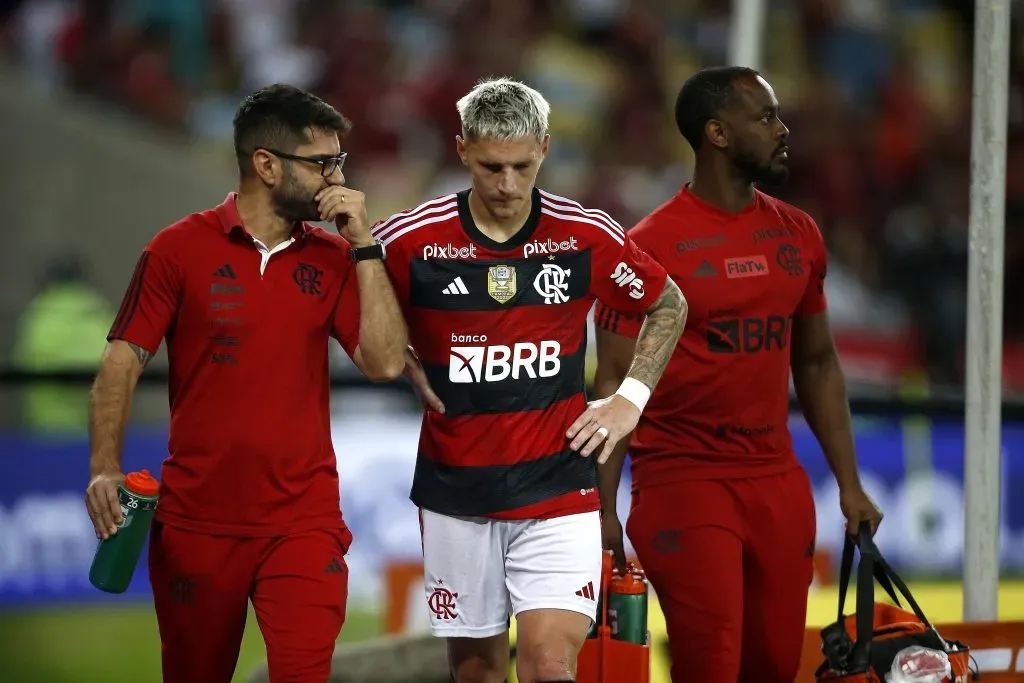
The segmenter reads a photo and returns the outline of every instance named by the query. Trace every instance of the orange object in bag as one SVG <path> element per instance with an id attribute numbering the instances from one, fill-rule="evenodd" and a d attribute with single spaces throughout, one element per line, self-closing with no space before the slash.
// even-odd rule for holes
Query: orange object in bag
<path id="1" fill-rule="evenodd" d="M 614 639 L 608 613 L 608 596 L 615 574 L 612 554 L 608 551 L 604 557 L 599 605 L 595 635 L 586 640 L 577 658 L 577 668 L 576 683 L 650 683 L 650 632 L 644 645 Z M 628 567 L 626 571 L 640 573 L 637 567 Z"/>
<path id="2" fill-rule="evenodd" d="M 870 525 L 862 524 L 857 542 L 848 536 L 843 552 L 839 581 L 838 621 L 821 630 L 824 661 L 814 673 L 818 683 L 884 683 L 898 653 L 907 648 L 917 646 L 945 653 L 950 663 L 951 674 L 944 683 L 965 683 L 978 680 L 978 673 L 973 669 L 969 647 L 959 642 L 945 640 L 928 620 L 906 585 L 884 559 L 871 536 Z M 857 575 L 856 613 L 848 618 L 843 613 L 846 595 L 852 575 L 854 547 L 859 548 L 860 560 Z M 876 580 L 896 604 L 900 604 L 896 589 L 905 598 L 911 610 L 874 601 L 874 584 Z"/>

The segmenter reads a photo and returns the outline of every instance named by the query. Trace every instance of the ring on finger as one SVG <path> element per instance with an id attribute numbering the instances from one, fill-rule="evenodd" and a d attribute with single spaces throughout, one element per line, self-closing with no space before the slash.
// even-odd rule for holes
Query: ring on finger
<path id="1" fill-rule="evenodd" d="M 609 434 L 609 430 L 606 427 L 602 426 L 597 429 L 596 433 L 600 435 L 603 438 L 607 438 Z"/>

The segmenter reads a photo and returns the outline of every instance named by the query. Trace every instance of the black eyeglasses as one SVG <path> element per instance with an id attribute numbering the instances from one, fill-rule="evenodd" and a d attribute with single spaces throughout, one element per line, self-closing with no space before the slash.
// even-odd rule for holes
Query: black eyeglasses
<path id="1" fill-rule="evenodd" d="M 269 148 L 259 147 L 255 149 L 261 149 L 276 156 L 293 161 L 298 161 L 320 165 L 321 169 L 321 175 L 326 178 L 332 175 L 343 167 L 348 152 L 342 152 L 336 157 L 312 157 L 300 156 L 282 152 Z"/>

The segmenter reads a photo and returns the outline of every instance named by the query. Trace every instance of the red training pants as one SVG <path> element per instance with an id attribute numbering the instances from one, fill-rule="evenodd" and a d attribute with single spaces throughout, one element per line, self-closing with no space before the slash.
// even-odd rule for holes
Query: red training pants
<path id="1" fill-rule="evenodd" d="M 326 683 L 334 647 L 345 618 L 349 573 L 344 559 L 351 537 L 347 529 L 316 530 L 277 538 L 236 538 L 192 533 L 154 522 L 150 541 L 149 568 L 162 646 L 163 683 L 230 683 L 235 670 L 246 620 L 248 603 L 251 598 L 266 645 L 271 683 Z"/>
<path id="2" fill-rule="evenodd" d="M 793 683 L 798 672 L 805 628 L 808 590 L 813 576 L 813 558 L 816 523 L 813 496 L 809 480 L 802 467 L 782 474 L 755 478 L 679 482 L 635 492 L 626 528 L 640 563 L 653 586 L 666 619 L 674 683 L 697 681 L 704 683 Z"/>

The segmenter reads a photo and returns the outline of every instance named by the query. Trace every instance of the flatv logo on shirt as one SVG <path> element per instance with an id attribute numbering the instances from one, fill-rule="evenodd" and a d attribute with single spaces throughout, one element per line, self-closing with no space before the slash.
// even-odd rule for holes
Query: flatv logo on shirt
<path id="1" fill-rule="evenodd" d="M 323 271 L 311 265 L 303 263 L 299 263 L 293 272 L 292 278 L 302 293 L 309 295 L 319 295 L 322 283 Z"/>
<path id="2" fill-rule="evenodd" d="M 724 262 L 727 278 L 731 279 L 764 276 L 769 274 L 769 269 L 767 261 L 764 255 L 753 255 L 743 257 L 729 258 L 725 259 Z"/>

